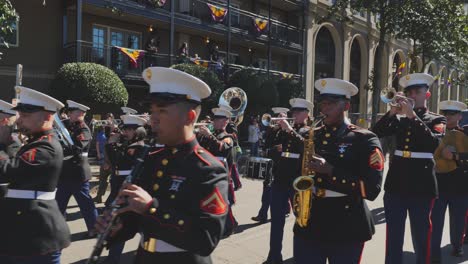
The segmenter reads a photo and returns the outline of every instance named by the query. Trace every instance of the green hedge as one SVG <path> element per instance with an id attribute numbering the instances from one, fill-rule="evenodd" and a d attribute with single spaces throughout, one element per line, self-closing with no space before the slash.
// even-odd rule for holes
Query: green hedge
<path id="1" fill-rule="evenodd" d="M 125 106 L 128 102 L 128 93 L 123 83 L 117 75 L 113 71 L 106 67 L 98 64 L 90 63 L 67 63 L 60 68 L 51 87 L 51 94 L 58 99 L 64 101 L 68 99 L 80 102 L 85 102 L 90 105 L 110 105 L 116 107 Z"/>

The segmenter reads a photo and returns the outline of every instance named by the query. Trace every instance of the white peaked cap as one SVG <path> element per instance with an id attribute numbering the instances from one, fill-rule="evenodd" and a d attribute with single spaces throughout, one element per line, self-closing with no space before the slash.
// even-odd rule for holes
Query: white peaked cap
<path id="1" fill-rule="evenodd" d="M 16 86 L 15 89 L 18 96 L 18 101 L 17 106 L 12 109 L 13 110 L 21 111 L 27 106 L 34 106 L 43 108 L 43 110 L 48 111 L 55 112 L 64 107 L 65 105 L 58 100 L 50 96 L 32 89 L 26 87 L 20 86 Z"/>
<path id="2" fill-rule="evenodd" d="M 91 109 L 87 106 L 82 104 L 80 104 L 71 100 L 67 100 L 66 102 L 68 107 L 68 109 L 77 109 L 85 112 Z"/>
<path id="3" fill-rule="evenodd" d="M 306 109 L 310 111 L 313 109 L 313 103 L 305 99 L 301 98 L 291 98 L 289 102 L 291 106 L 291 108 L 301 108 Z"/>
<path id="4" fill-rule="evenodd" d="M 439 107 L 441 111 L 449 110 L 454 111 L 462 111 L 467 109 L 467 105 L 465 103 L 457 101 L 449 100 L 440 102 Z"/>
<path id="5" fill-rule="evenodd" d="M 343 80 L 335 78 L 327 78 L 323 79 L 320 79 L 315 82 L 315 88 L 319 91 L 321 95 L 333 95 L 344 96 L 348 99 L 357 94 L 359 90 L 358 89 L 355 85 L 350 82 Z"/>
<path id="6" fill-rule="evenodd" d="M 434 81 L 434 77 L 426 73 L 412 73 L 414 74 L 409 74 L 400 78 L 399 83 L 400 86 L 404 88 L 410 87 L 416 85 L 424 85 L 431 86 Z"/>
<path id="7" fill-rule="evenodd" d="M 123 125 L 129 125 L 144 126 L 147 122 L 147 120 L 139 116 L 128 114 L 126 115 L 124 115 L 120 116 L 120 117 L 122 121 Z"/>
<path id="8" fill-rule="evenodd" d="M 137 110 L 127 107 L 121 107 L 122 112 L 125 114 L 137 114 L 138 112 Z"/>
<path id="9" fill-rule="evenodd" d="M 223 106 L 224 107 L 214 108 L 212 110 L 212 114 L 213 112 L 214 116 L 222 116 L 228 118 L 230 118 L 232 115 L 231 110 L 229 110 Z"/>
<path id="10" fill-rule="evenodd" d="M 278 114 L 282 113 L 286 113 L 290 111 L 289 110 L 288 108 L 280 107 L 273 107 L 272 109 L 273 113 Z"/>
<path id="11" fill-rule="evenodd" d="M 187 73 L 174 69 L 162 67 L 149 67 L 144 70 L 142 74 L 143 78 L 150 86 L 150 94 L 156 95 L 160 93 L 167 93 L 185 96 L 185 99 L 190 101 L 201 102 L 201 100 L 210 96 L 211 90 L 207 84 L 201 80 Z"/>
<path id="12" fill-rule="evenodd" d="M 12 115 L 16 115 L 16 111 L 12 110 L 13 107 L 14 109 L 14 105 L 11 104 L 2 100 L 0 100 L 0 112 L 5 114 Z"/>

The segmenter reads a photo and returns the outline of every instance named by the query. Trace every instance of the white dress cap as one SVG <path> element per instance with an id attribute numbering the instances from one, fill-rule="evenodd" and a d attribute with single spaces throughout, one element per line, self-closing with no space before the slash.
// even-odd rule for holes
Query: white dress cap
<path id="1" fill-rule="evenodd" d="M 2 100 L 0 100 L 0 112 L 5 114 L 12 115 L 16 115 L 16 111 L 12 110 L 13 107 L 14 109 L 14 105 L 11 104 Z"/>
<path id="2" fill-rule="evenodd" d="M 125 114 L 137 114 L 138 112 L 137 110 L 127 107 L 121 107 L 122 112 Z"/>
<path id="3" fill-rule="evenodd" d="M 150 94 L 157 96 L 164 93 L 179 95 L 186 100 L 200 103 L 202 99 L 209 97 L 211 93 L 210 87 L 203 81 L 187 73 L 174 69 L 162 67 L 149 67 L 144 70 L 142 74 L 143 78 L 150 86 Z"/>
<path id="4" fill-rule="evenodd" d="M 313 103 L 305 99 L 301 98 L 291 98 L 289 102 L 291 106 L 291 110 L 293 110 L 295 108 L 299 109 L 303 109 L 311 111 L 313 108 Z"/>
<path id="5" fill-rule="evenodd" d="M 411 86 L 427 86 L 427 87 L 431 86 L 434 81 L 434 77 L 426 73 L 412 73 L 414 74 L 409 74 L 400 78 L 399 83 L 399 85 L 405 89 L 408 87 L 411 88 Z"/>
<path id="6" fill-rule="evenodd" d="M 465 103 L 457 101 L 449 100 L 445 101 L 440 102 L 440 110 L 443 111 L 448 111 L 446 110 L 453 111 L 462 111 L 467 109 L 467 105 Z"/>
<path id="7" fill-rule="evenodd" d="M 290 111 L 289 110 L 288 108 L 280 107 L 273 107 L 272 110 L 274 114 L 286 113 Z"/>
<path id="8" fill-rule="evenodd" d="M 15 89 L 18 97 L 17 106 L 11 110 L 24 111 L 31 111 L 30 106 L 36 107 L 40 110 L 55 112 L 59 110 L 65 106 L 58 100 L 50 96 L 32 89 L 26 87 L 20 86 L 16 86 Z"/>
<path id="9" fill-rule="evenodd" d="M 124 126 L 132 126 L 130 125 L 139 126 L 144 126 L 147 122 L 147 120 L 141 117 L 135 115 L 127 114 L 128 115 L 124 115 L 120 116 L 121 119 Z"/>
<path id="10" fill-rule="evenodd" d="M 357 94 L 359 90 L 358 89 L 355 85 L 350 82 L 343 80 L 335 78 L 326 78 L 324 79 L 320 79 L 315 82 L 315 88 L 319 91 L 321 95 L 334 95 L 343 96 L 349 99 L 353 96 Z"/>
<path id="11" fill-rule="evenodd" d="M 85 112 L 91 109 L 87 106 L 82 104 L 80 104 L 71 100 L 67 100 L 66 102 L 69 110 L 76 110 L 74 109 L 80 110 L 84 112 Z"/>
<path id="12" fill-rule="evenodd" d="M 220 116 L 224 117 L 229 118 L 232 116 L 231 110 L 233 109 L 230 110 L 226 108 L 225 108 L 224 104 L 222 107 L 220 104 L 220 107 L 212 109 L 212 114 L 213 112 L 214 116 Z"/>

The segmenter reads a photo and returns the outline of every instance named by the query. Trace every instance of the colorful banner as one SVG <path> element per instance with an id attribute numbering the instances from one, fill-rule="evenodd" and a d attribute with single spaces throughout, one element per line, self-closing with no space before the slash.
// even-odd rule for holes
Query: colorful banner
<path id="1" fill-rule="evenodd" d="M 260 33 L 264 31 L 268 26 L 268 20 L 263 19 L 259 18 L 255 18 L 254 21 L 255 29 Z"/>
<path id="2" fill-rule="evenodd" d="M 165 5 L 166 1 L 167 0 L 148 0 L 148 2 L 149 2 L 153 5 L 160 7 L 163 7 Z"/>
<path id="3" fill-rule="evenodd" d="M 448 78 L 446 82 L 447 89 L 448 88 L 450 88 L 452 84 L 452 82 L 451 78 Z"/>
<path id="4" fill-rule="evenodd" d="M 133 67 L 136 68 L 138 65 L 138 61 L 145 53 L 145 51 L 144 50 L 140 50 L 132 49 L 121 47 L 115 46 L 118 50 L 126 55 L 129 59 Z"/>
<path id="5" fill-rule="evenodd" d="M 211 4 L 207 3 L 208 6 L 210 10 L 212 18 L 215 22 L 222 22 L 226 16 L 228 11 L 226 8 L 221 7 Z"/>
<path id="6" fill-rule="evenodd" d="M 208 67 L 210 63 L 210 61 L 206 60 L 197 59 L 193 58 L 190 58 L 190 61 L 195 64 L 197 65 L 201 65 L 200 66 L 208 68 Z"/>
<path id="7" fill-rule="evenodd" d="M 398 66 L 397 75 L 401 75 L 406 66 L 406 62 L 402 62 L 404 63 L 401 63 L 399 67 Z"/>

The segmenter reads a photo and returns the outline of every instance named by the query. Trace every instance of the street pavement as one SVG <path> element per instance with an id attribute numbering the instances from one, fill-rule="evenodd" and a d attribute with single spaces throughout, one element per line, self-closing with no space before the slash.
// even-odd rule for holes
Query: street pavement
<path id="1" fill-rule="evenodd" d="M 239 223 L 239 227 L 237 233 L 221 241 L 212 255 L 214 264 L 258 264 L 263 262 L 268 254 L 269 244 L 270 223 L 258 225 L 249 218 L 256 215 L 261 204 L 260 200 L 263 186 L 262 182 L 250 180 L 243 178 L 243 187 L 237 193 L 237 204 L 233 207 L 233 211 Z M 70 263 L 77 264 L 85 263 L 95 243 L 95 239 L 87 239 L 85 225 L 75 201 L 71 200 L 67 212 L 67 221 L 70 227 L 72 235 L 72 244 L 62 252 L 62 263 L 66 264 Z M 361 263 L 366 264 L 377 264 L 384 263 L 385 243 L 385 217 L 383 209 L 383 191 L 376 200 L 368 203 L 376 221 L 376 233 L 371 241 L 366 242 Z M 468 246 L 464 246 L 465 256 L 461 258 L 457 258 L 450 256 L 451 247 L 449 243 L 449 220 L 447 213 L 442 244 L 444 264 L 468 263 Z M 283 257 L 286 264 L 293 264 L 293 234 L 292 230 L 295 219 L 292 214 L 286 222 L 283 244 Z M 410 235 L 409 222 L 407 221 L 405 236 L 404 253 L 404 264 L 415 263 L 415 258 Z M 139 239 L 138 235 L 126 243 L 121 263 L 131 263 Z M 92 170 L 97 171 L 96 166 Z M 100 203 L 97 207 L 103 207 Z"/>

